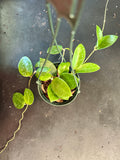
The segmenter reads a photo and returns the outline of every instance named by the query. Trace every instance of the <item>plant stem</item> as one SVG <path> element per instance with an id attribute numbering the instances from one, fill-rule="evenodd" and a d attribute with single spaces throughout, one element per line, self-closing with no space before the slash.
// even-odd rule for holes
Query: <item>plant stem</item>
<path id="1" fill-rule="evenodd" d="M 59 18 L 57 18 L 57 21 L 55 33 L 53 39 L 51 46 L 45 60 L 43 65 L 42 66 L 41 70 L 38 77 L 38 82 L 40 77 L 40 76 L 45 65 L 50 55 L 51 50 L 53 45 L 54 45 L 54 42 L 57 36 L 59 30 L 61 19 Z"/>
<path id="2" fill-rule="evenodd" d="M 73 29 L 71 33 L 70 44 L 70 60 L 72 63 L 72 54 L 73 44 L 73 40 L 75 35 L 75 31 Z"/>
<path id="3" fill-rule="evenodd" d="M 55 35 L 54 30 L 52 18 L 51 12 L 50 5 L 49 3 L 46 3 L 47 10 L 48 12 L 48 16 L 50 27 L 52 34 L 53 38 L 54 37 L 54 33 Z M 58 51 L 65 62 L 66 62 L 66 61 L 59 48 L 58 49 L 58 45 L 56 40 L 56 38 L 54 42 L 56 46 Z"/>
<path id="4" fill-rule="evenodd" d="M 74 17 L 75 19 L 75 14 L 77 6 L 78 0 L 72 0 L 72 4 L 69 17 L 73 19 Z"/>
<path id="5" fill-rule="evenodd" d="M 65 53 L 65 49 L 63 49 L 63 54 L 61 63 L 62 62 L 64 61 L 63 57 L 64 59 Z"/>
<path id="6" fill-rule="evenodd" d="M 19 119 L 19 123 L 18 127 L 14 132 L 12 138 L 9 139 L 3 148 L 0 152 L 0 154 L 4 152 L 10 142 L 14 140 L 17 132 L 21 129 L 21 123 L 24 118 L 24 114 L 27 110 L 28 108 L 28 104 L 25 109 L 22 113 L 22 116 L 20 120 Z"/>
<path id="7" fill-rule="evenodd" d="M 84 62 L 85 63 L 86 63 L 88 59 L 92 56 L 95 51 L 96 51 L 98 50 L 94 48 L 93 50 L 89 55 Z"/>
<path id="8" fill-rule="evenodd" d="M 106 4 L 104 14 L 104 18 L 103 22 L 102 33 L 104 31 L 106 20 L 107 8 L 109 1 L 110 0 L 106 0 Z"/>
<path id="9" fill-rule="evenodd" d="M 36 72 L 37 71 L 34 71 L 30 78 L 28 82 L 28 86 L 29 90 L 30 88 L 31 81 L 33 77 Z"/>

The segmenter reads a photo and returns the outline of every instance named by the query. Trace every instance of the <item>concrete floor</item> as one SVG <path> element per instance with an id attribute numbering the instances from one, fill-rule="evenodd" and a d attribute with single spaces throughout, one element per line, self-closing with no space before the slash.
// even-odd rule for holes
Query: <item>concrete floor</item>
<path id="1" fill-rule="evenodd" d="M 89 74 L 80 74 L 81 80 L 81 93 L 73 103 L 65 107 L 57 108 L 46 104 L 39 96 L 37 92 L 36 84 L 32 83 L 32 89 L 35 95 L 35 102 L 28 110 L 25 115 L 20 132 L 16 135 L 16 139 L 10 143 L 6 150 L 0 155 L 0 160 L 120 160 L 120 71 L 120 38 L 117 42 L 113 47 L 97 52 L 90 60 L 100 65 L 101 66 L 101 70 L 95 73 Z M 12 94 L 16 91 L 23 91 L 27 84 L 27 79 L 20 76 L 17 70 L 17 64 L 20 58 L 24 55 L 29 56 L 33 61 L 33 65 L 39 58 L 41 50 L 42 52 L 41 57 L 45 57 L 47 48 L 49 47 L 51 40 L 51 34 L 48 23 L 44 0 L 1 0 L 0 3 L 0 79 L 0 149 L 4 145 L 9 138 L 13 135 L 13 131 L 17 128 L 22 111 L 15 109 L 12 103 Z M 105 5 L 105 0 L 100 1 L 96 0 L 86 0 L 81 19 L 75 39 L 74 46 L 81 42 L 86 46 L 87 55 L 92 50 L 95 43 L 96 43 L 95 28 L 96 23 L 102 27 L 104 7 Z M 114 0 L 109 3 L 107 15 L 107 21 L 104 33 L 107 34 L 117 34 L 120 36 L 120 0 Z M 65 47 L 69 47 L 70 28 L 67 22 L 63 19 L 57 41 Z M 58 56 L 52 56 L 49 58 L 53 61 L 58 61 Z M 52 13 L 55 21 L 55 13 L 53 9 Z"/>

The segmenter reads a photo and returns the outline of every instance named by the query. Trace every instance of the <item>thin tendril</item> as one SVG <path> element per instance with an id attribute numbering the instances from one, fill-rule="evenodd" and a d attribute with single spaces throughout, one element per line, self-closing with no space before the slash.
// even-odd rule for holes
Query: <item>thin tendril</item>
<path id="1" fill-rule="evenodd" d="M 17 133 L 21 128 L 21 123 L 24 118 L 24 114 L 27 110 L 28 108 L 28 104 L 25 109 L 22 113 L 22 117 L 21 118 L 19 121 L 19 123 L 18 127 L 14 132 L 12 138 L 9 139 L 6 143 L 2 150 L 1 149 L 0 154 L 4 152 L 10 142 L 14 140 Z"/>
<path id="2" fill-rule="evenodd" d="M 13 132 L 13 136 L 8 140 L 4 146 L 4 147 L 1 148 L 0 154 L 4 152 L 8 146 L 10 142 L 12 142 L 15 138 L 17 133 L 21 128 L 21 123 L 24 118 L 24 115 L 28 108 L 28 106 L 27 104 L 23 112 L 22 111 L 22 115 L 18 123 L 18 125 L 17 129 Z M 34 71 L 28 82 L 28 87 L 30 90 L 30 86 L 33 75 L 37 72 L 35 71 Z"/>
<path id="3" fill-rule="evenodd" d="M 107 0 L 106 3 L 104 14 L 104 18 L 103 22 L 102 33 L 104 31 L 106 20 L 107 9 L 109 1 L 110 0 Z"/>

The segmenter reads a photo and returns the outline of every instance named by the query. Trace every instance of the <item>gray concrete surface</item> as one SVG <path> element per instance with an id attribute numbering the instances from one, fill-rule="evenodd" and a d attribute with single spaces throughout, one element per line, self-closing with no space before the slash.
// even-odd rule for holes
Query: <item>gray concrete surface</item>
<path id="1" fill-rule="evenodd" d="M 81 93 L 73 103 L 68 106 L 59 108 L 53 107 L 47 104 L 39 97 L 35 83 L 35 79 L 33 79 L 32 88 L 35 95 L 35 103 L 31 106 L 29 108 L 25 115 L 20 132 L 16 135 L 16 139 L 10 143 L 6 150 L 0 155 L 0 160 L 120 160 L 120 42 L 119 38 L 117 42 L 113 47 L 97 52 L 90 60 L 100 65 L 101 66 L 101 70 L 95 73 L 89 74 L 80 74 L 81 80 Z M 51 41 L 51 35 L 48 23 L 44 0 L 1 0 L 0 3 L 0 81 L 0 148 L 3 147 L 7 140 L 13 135 L 13 131 L 17 128 L 22 111 L 15 109 L 12 103 L 12 94 L 16 91 L 23 91 L 27 84 L 27 79 L 20 76 L 17 70 L 17 64 L 20 58 L 24 55 L 29 56 L 33 61 L 33 65 L 39 58 L 41 50 L 42 52 L 41 57 L 45 57 L 47 49 Z M 96 0 L 87 0 L 83 10 L 81 21 L 75 38 L 74 47 L 79 43 L 83 43 L 86 47 L 87 55 L 91 51 L 96 41 L 95 30 L 95 24 L 102 26 L 104 8 L 105 4 L 105 0 L 100 1 Z M 104 33 L 107 34 L 116 34 L 120 36 L 120 0 L 110 0 L 107 15 L 107 21 Z M 69 44 L 70 28 L 67 22 L 63 19 L 57 41 L 67 48 Z M 53 61 L 58 61 L 59 56 L 51 57 L 49 58 Z M 53 9 L 54 23 L 55 21 L 55 13 Z"/>

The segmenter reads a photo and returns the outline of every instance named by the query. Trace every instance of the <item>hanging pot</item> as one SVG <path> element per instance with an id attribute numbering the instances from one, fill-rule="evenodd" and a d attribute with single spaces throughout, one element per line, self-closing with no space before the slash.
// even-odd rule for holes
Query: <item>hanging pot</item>
<path id="1" fill-rule="evenodd" d="M 37 83 L 38 92 L 41 98 L 47 103 L 54 106 L 59 106 L 57 107 L 62 106 L 64 106 L 69 104 L 75 100 L 78 94 L 78 89 L 76 86 L 75 91 L 73 94 L 69 99 L 70 100 L 63 100 L 63 102 L 59 102 L 53 101 L 55 102 L 50 102 L 50 100 L 46 97 L 44 92 L 43 91 L 41 86 L 43 85 L 41 83 L 39 79 L 39 83 Z M 56 66 L 56 69 L 59 64 L 60 63 L 58 63 L 53 64 Z M 79 75 L 77 73 L 76 76 L 80 79 Z M 80 89 L 80 80 L 78 86 Z"/>

